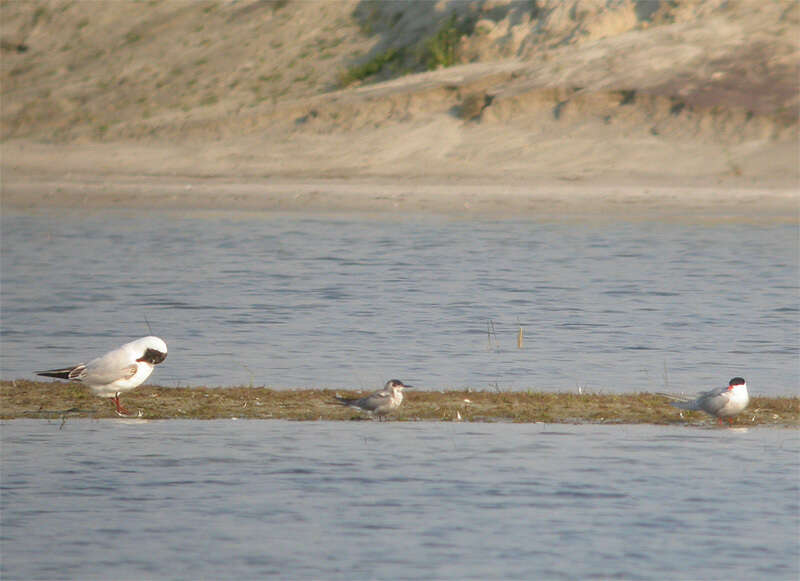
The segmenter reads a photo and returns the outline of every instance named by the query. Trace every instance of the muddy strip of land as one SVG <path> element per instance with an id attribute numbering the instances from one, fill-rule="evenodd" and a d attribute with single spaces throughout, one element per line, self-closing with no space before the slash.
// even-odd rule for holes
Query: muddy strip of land
<path id="1" fill-rule="evenodd" d="M 450 391 L 416 391 L 408 393 L 402 407 L 387 418 L 394 421 L 434 421 L 588 423 L 714 425 L 716 421 L 701 412 L 683 412 L 669 405 L 666 397 L 649 393 L 620 394 L 545 392 L 504 392 L 454 390 Z M 314 421 L 318 420 L 339 421 L 370 419 L 368 414 L 337 404 L 334 391 L 325 389 L 301 389 L 283 390 L 261 387 L 179 387 L 143 386 L 122 396 L 123 403 L 133 415 L 141 414 L 142 419 L 276 419 Z M 17 381 L 0 381 L 0 419 L 31 418 L 116 418 L 112 402 L 93 396 L 88 388 L 77 383 Z M 763 425 L 789 427 L 800 427 L 800 397 L 753 397 L 747 410 L 732 421 L 735 426 Z M 341 390 L 340 395 L 352 396 L 360 392 Z"/>

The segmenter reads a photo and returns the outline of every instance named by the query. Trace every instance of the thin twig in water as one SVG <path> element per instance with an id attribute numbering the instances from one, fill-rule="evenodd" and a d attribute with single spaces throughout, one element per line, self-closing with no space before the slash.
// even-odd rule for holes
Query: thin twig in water
<path id="1" fill-rule="evenodd" d="M 493 320 L 490 320 L 487 326 L 488 349 L 492 349 L 499 350 L 499 345 Z"/>

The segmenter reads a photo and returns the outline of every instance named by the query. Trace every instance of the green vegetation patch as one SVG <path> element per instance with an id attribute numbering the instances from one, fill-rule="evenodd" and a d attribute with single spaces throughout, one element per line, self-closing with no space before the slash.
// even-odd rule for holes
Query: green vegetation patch
<path id="1" fill-rule="evenodd" d="M 339 75 L 339 85 L 345 87 L 368 78 L 377 74 L 384 70 L 389 64 L 399 62 L 404 53 L 404 49 L 391 48 L 374 56 L 364 63 L 348 68 Z"/>
<path id="2" fill-rule="evenodd" d="M 452 66 L 456 64 L 458 44 L 462 36 L 472 34 L 475 26 L 474 20 L 467 18 L 459 18 L 454 12 L 430 38 L 424 41 L 421 59 L 429 70 Z"/>
<path id="3" fill-rule="evenodd" d="M 442 23 L 432 35 L 408 46 L 392 47 L 374 55 L 367 61 L 347 69 L 339 75 L 339 86 L 345 87 L 381 74 L 386 77 L 403 75 L 416 71 L 433 70 L 458 64 L 458 46 L 462 37 L 471 35 L 475 30 L 475 19 L 471 16 L 461 16 L 452 12 Z"/>

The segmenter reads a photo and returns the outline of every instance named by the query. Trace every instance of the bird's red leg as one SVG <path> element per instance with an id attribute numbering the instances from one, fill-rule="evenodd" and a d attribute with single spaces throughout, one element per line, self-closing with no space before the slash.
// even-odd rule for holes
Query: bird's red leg
<path id="1" fill-rule="evenodd" d="M 119 399 L 119 392 L 114 396 L 113 400 L 115 404 L 117 414 L 121 416 L 129 416 L 129 411 L 122 406 Z"/>

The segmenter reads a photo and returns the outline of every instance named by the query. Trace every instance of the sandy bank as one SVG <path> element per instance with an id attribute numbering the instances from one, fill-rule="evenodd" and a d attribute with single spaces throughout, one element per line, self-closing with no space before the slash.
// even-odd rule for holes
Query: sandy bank
<path id="1" fill-rule="evenodd" d="M 365 156 L 361 170 L 304 167 L 287 153 L 282 172 L 266 166 L 266 176 L 252 168 L 241 168 L 241 157 L 219 146 L 202 147 L 205 156 L 215 155 L 217 160 L 197 164 L 191 148 L 136 144 L 80 145 L 63 146 L 14 141 L 3 144 L 2 202 L 3 209 L 32 210 L 45 208 L 182 210 L 187 209 L 265 211 L 417 213 L 432 213 L 463 217 L 522 217 L 542 219 L 646 219 L 697 222 L 798 223 L 800 196 L 793 177 L 761 175 L 758 179 L 727 175 L 687 175 L 676 173 L 599 172 L 585 176 L 578 172 L 544 171 L 538 166 L 513 170 L 476 159 L 468 172 L 449 173 L 448 165 L 420 173 L 405 167 L 387 167 Z"/>
<path id="2" fill-rule="evenodd" d="M 798 197 L 794 190 L 731 189 L 686 187 L 578 184 L 547 179 L 532 185 L 511 184 L 439 183 L 398 183 L 377 179 L 341 180 L 290 180 L 234 182 L 223 179 L 148 178 L 141 180 L 96 178 L 81 179 L 10 181 L 3 184 L 2 205 L 4 209 L 33 210 L 48 208 L 67 208 L 91 211 L 110 208 L 161 210 L 194 210 L 378 213 L 388 215 L 431 213 L 463 218 L 518 218 L 572 220 L 649 220 L 703 223 L 794 224 L 800 222 Z"/>
<path id="3" fill-rule="evenodd" d="M 800 14 L 796 2 L 599 3 L 503 1 L 371 3 L 354 0 L 321 3 L 245 1 L 218 5 L 120 2 L 107 6 L 51 0 L 39 3 L 5 3 L 0 21 L 2 100 L 0 131 L 3 208 L 191 208 L 293 211 L 431 212 L 470 215 L 635 217 L 708 221 L 796 222 L 798 214 L 798 25 Z M 430 62 L 445 39 L 450 39 L 448 62 Z"/>

